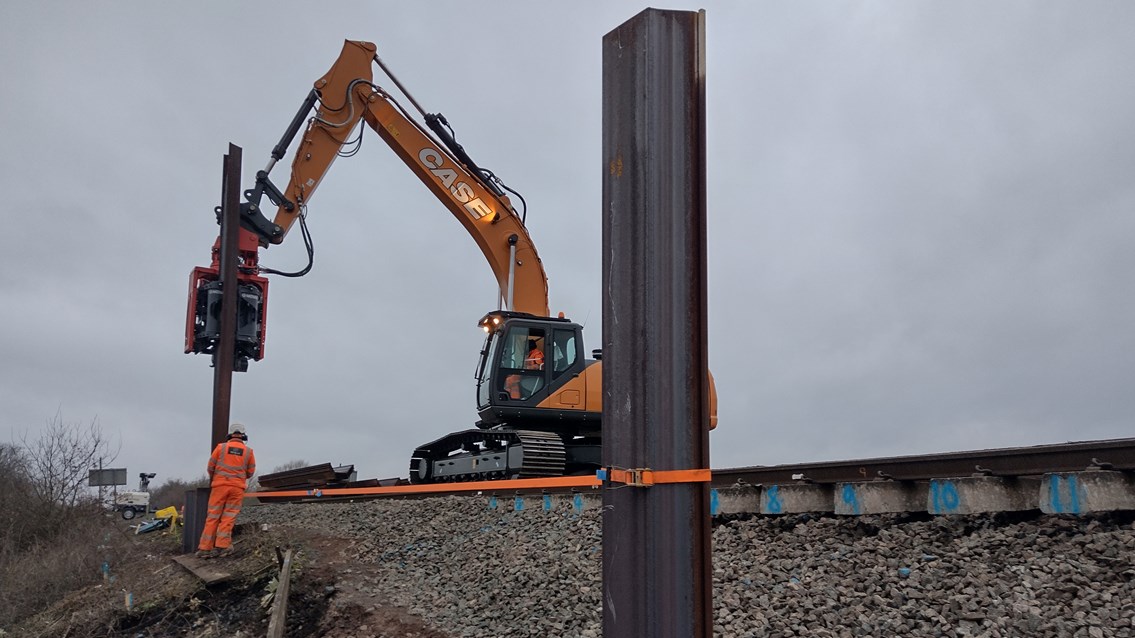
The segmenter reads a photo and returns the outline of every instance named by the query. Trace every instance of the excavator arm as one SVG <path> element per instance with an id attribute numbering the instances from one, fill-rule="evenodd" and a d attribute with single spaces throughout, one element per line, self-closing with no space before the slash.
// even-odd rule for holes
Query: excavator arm
<path id="1" fill-rule="evenodd" d="M 360 119 L 373 129 L 459 221 L 480 248 L 495 275 L 506 310 L 548 316 L 548 290 L 546 274 L 524 222 L 491 174 L 475 165 L 445 127 L 445 116 L 423 113 L 428 125 L 437 132 L 433 136 L 409 115 L 388 92 L 373 82 L 372 63 L 380 64 L 374 43 L 347 40 L 339 57 L 329 71 L 314 83 L 314 87 L 280 143 L 273 151 L 269 168 L 257 174 L 257 187 L 245 194 L 256 201 L 263 192 L 279 207 L 273 221 L 255 220 L 247 225 L 259 230 L 266 243 L 280 243 L 303 212 L 331 165 L 349 143 Z M 313 106 L 317 108 L 297 146 L 287 186 L 281 191 L 272 186 L 266 175 L 280 158 Z M 253 202 L 252 218 L 259 214 L 258 201 Z"/>

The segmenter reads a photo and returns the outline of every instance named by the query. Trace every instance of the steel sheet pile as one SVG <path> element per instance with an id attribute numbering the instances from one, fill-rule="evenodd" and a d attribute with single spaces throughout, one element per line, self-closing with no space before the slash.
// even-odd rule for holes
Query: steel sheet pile
<path id="1" fill-rule="evenodd" d="M 1135 636 L 1135 533 L 1130 512 L 1092 517 L 1067 518 L 1029 514 L 930 518 L 924 516 L 823 517 L 819 516 L 759 517 L 719 522 L 713 531 L 715 636 L 1086 636 Z M 351 573 L 378 605 L 399 606 L 452 636 L 601 636 L 601 534 L 598 508 L 513 511 L 511 499 L 490 510 L 483 499 L 449 497 L 411 501 L 374 501 L 325 505 L 293 504 L 247 507 L 241 521 L 278 524 L 340 536 L 356 564 Z"/>

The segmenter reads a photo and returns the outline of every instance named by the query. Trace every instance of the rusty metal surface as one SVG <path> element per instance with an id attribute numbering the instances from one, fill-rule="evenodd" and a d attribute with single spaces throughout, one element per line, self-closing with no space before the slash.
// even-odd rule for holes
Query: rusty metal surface
<path id="1" fill-rule="evenodd" d="M 182 538 L 182 553 L 196 552 L 206 519 L 210 489 L 206 488 L 197 488 L 185 491 L 185 503 Z"/>
<path id="2" fill-rule="evenodd" d="M 896 457 L 885 457 L 854 460 L 732 468 L 715 470 L 713 483 L 719 487 L 742 481 L 751 485 L 792 483 L 799 477 L 815 483 L 835 483 L 882 479 L 907 480 L 911 481 L 963 477 L 979 474 L 1008 477 L 1033 476 L 1047 473 L 1081 471 L 1093 465 L 1118 470 L 1135 470 L 1135 439 L 1114 439 L 1109 440 Z"/>
<path id="3" fill-rule="evenodd" d="M 261 487 L 267 488 L 278 489 L 309 486 L 314 487 L 325 486 L 335 481 L 338 475 L 330 463 L 325 463 L 260 476 L 258 480 Z"/>
<path id="4" fill-rule="evenodd" d="M 237 263 L 238 255 L 240 192 L 242 149 L 230 143 L 228 154 L 224 156 L 222 187 L 221 241 L 220 278 L 222 285 L 222 297 L 220 335 L 214 356 L 214 387 L 210 451 L 217 445 L 227 440 L 231 400 L 232 379 L 235 351 L 237 304 Z"/>
<path id="5" fill-rule="evenodd" d="M 604 365 L 603 464 L 608 467 L 680 470 L 708 468 L 708 395 L 706 337 L 704 13 L 647 9 L 603 37 L 603 361 Z M 709 492 L 705 483 L 678 483 L 644 488 L 610 486 L 604 490 L 603 536 L 604 636 L 705 637 L 712 635 Z"/>

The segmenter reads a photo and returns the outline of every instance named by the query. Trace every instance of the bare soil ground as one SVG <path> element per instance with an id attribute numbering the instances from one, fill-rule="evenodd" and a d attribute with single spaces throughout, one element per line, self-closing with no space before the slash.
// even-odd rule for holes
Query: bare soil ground
<path id="1" fill-rule="evenodd" d="M 293 547 L 295 557 L 291 579 L 285 635 L 291 638 L 451 638 L 402 609 L 385 605 L 379 594 L 367 586 L 369 567 L 352 560 L 348 541 L 278 525 L 265 530 L 253 525 L 241 525 L 235 530 L 234 555 L 215 559 L 209 565 L 232 574 L 231 580 L 208 586 L 171 559 L 180 553 L 180 533 L 159 532 L 135 537 L 135 554 L 130 564 L 113 566 L 104 581 L 68 595 L 40 613 L 12 627 L 0 629 L 0 637 L 49 638 L 110 637 L 116 638 L 245 637 L 265 635 L 278 573 L 277 548 Z"/>

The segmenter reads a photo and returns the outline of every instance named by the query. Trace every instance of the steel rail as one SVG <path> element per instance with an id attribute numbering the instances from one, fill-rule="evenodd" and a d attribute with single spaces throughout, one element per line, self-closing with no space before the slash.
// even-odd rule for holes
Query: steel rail
<path id="1" fill-rule="evenodd" d="M 822 484 L 890 479 L 904 481 L 918 481 L 979 475 L 1007 477 L 1036 476 L 1051 473 L 1082 471 L 1093 468 L 1135 471 L 1135 438 L 1009 448 L 841 461 L 713 469 L 712 486 L 727 487 L 740 483 L 752 485 L 789 483 L 807 481 Z M 345 498 L 422 497 L 459 494 L 482 493 L 488 495 L 557 493 L 603 488 L 603 482 L 594 476 L 569 476 L 563 477 L 370 487 L 340 488 L 311 487 L 246 493 L 246 498 L 297 500 L 340 500 Z"/>
<path id="2" fill-rule="evenodd" d="M 984 450 L 826 462 L 744 467 L 713 470 L 713 485 L 719 487 L 743 482 L 749 484 L 781 484 L 802 481 L 825 484 L 886 479 L 913 481 L 981 475 L 1005 477 L 1035 476 L 1048 473 L 1081 471 L 1091 467 L 1121 470 L 1135 470 L 1135 438 L 1129 438 Z"/>

